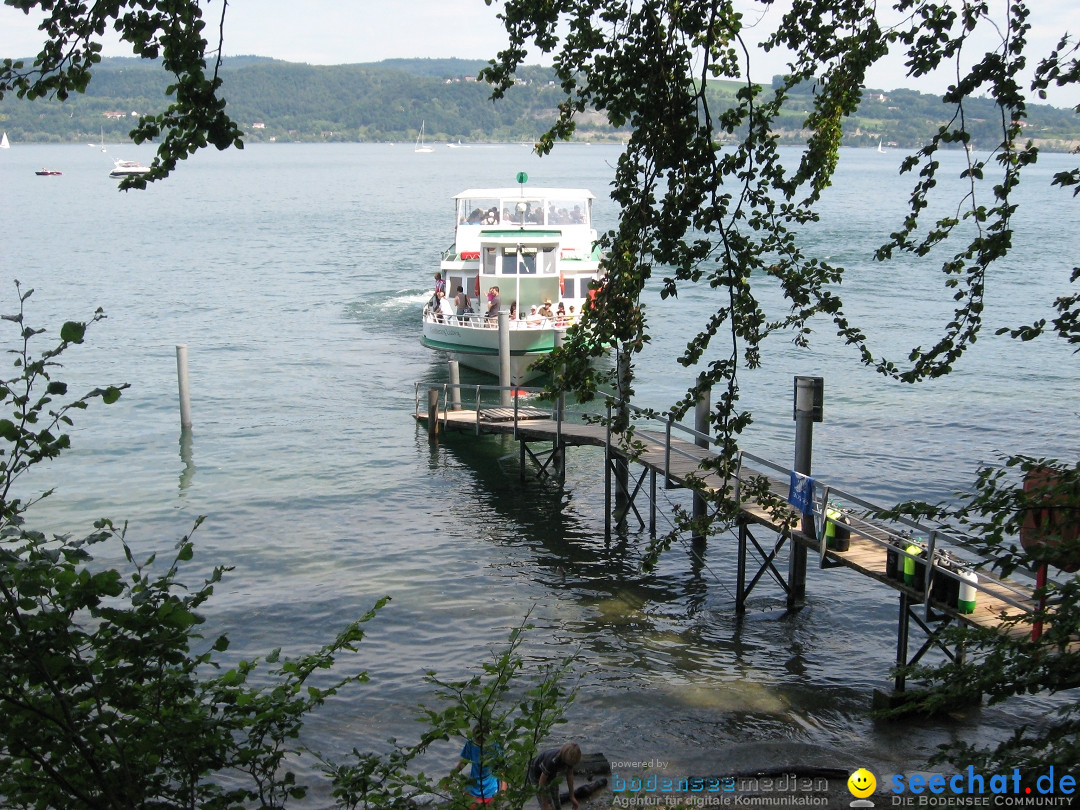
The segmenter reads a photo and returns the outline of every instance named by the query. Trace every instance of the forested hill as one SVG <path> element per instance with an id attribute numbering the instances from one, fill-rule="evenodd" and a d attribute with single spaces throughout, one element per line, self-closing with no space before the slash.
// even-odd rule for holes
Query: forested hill
<path id="1" fill-rule="evenodd" d="M 499 103 L 490 100 L 490 88 L 474 79 L 486 63 L 481 60 L 439 59 L 398 59 L 366 64 L 314 66 L 257 57 L 229 57 L 222 72 L 229 112 L 244 128 L 247 141 L 413 141 L 423 121 L 427 142 L 500 142 L 533 141 L 549 126 L 561 94 L 550 68 L 525 68 L 518 83 Z M 0 102 L 0 126 L 14 143 L 124 141 L 137 113 L 161 111 L 168 103 L 164 92 L 171 78 L 156 64 L 132 58 L 110 58 L 100 64 L 85 94 L 63 102 L 9 98 Z M 845 143 L 852 146 L 891 145 L 909 149 L 925 141 L 951 114 L 938 97 L 907 90 L 867 90 L 858 114 L 845 124 Z M 1067 149 L 1080 145 L 1080 118 L 1072 111 L 1039 105 L 1031 107 L 1027 133 L 1044 148 Z M 990 101 L 970 100 L 966 112 L 976 146 L 992 147 L 1000 137 Z M 811 85 L 793 95 L 777 136 L 795 142 L 810 102 Z M 619 141 L 627 134 L 610 128 L 599 113 L 582 116 L 576 136 L 585 141 Z M 723 108 L 739 85 L 716 83 L 711 92 L 714 107 Z"/>

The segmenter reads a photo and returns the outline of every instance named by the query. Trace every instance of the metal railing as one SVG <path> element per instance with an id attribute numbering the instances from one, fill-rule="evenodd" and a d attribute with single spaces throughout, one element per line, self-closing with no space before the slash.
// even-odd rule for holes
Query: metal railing
<path id="1" fill-rule="evenodd" d="M 944 577 L 988 594 L 1018 610 L 1031 613 L 1034 609 L 1031 590 L 982 570 L 990 558 L 972 551 L 968 539 L 946 527 L 930 525 L 904 516 L 880 517 L 889 509 L 816 478 L 811 514 L 820 562 L 823 566 L 829 550 L 827 532 L 830 523 L 842 525 L 853 534 L 885 548 L 887 556 L 893 554 L 901 566 L 908 559 L 916 569 L 922 568 L 924 610 L 929 617 L 933 609 L 933 585 L 936 577 Z M 695 461 L 701 461 L 701 441 L 708 446 L 714 443 L 712 436 L 683 425 L 666 412 L 659 418 L 652 412 L 630 405 L 625 405 L 634 423 L 656 423 L 663 426 L 663 432 L 635 431 L 635 439 L 663 448 L 665 489 L 672 486 L 671 459 L 673 454 Z M 443 383 L 426 387 L 440 389 L 438 414 L 445 425 L 448 410 L 475 412 L 475 433 L 481 433 L 482 415 L 485 409 L 507 406 L 484 401 L 484 395 L 506 392 L 542 394 L 545 388 Z M 743 478 L 758 473 L 776 475 L 781 481 L 789 479 L 792 469 L 746 451 L 739 451 L 733 483 L 733 498 L 740 503 Z M 571 412 L 578 421 L 591 414 L 581 411 L 567 412 L 560 398 L 550 403 L 550 417 L 556 428 L 555 442 L 561 444 L 563 429 Z M 620 404 L 613 396 L 606 396 L 607 447 L 613 447 L 612 412 Z M 521 409 L 520 396 L 512 396 L 513 436 L 517 437 Z M 685 434 L 698 452 L 688 450 L 672 439 L 673 432 Z M 420 415 L 422 383 L 415 383 L 415 414 Z M 472 392 L 472 406 L 464 406 L 453 393 Z M 534 419 L 536 404 L 529 402 L 529 419 Z M 979 570 L 977 581 L 968 576 Z"/>

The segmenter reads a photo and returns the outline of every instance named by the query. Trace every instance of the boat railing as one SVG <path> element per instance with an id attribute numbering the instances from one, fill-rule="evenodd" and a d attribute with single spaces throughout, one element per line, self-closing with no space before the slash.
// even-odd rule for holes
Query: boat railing
<path id="1" fill-rule="evenodd" d="M 423 319 L 426 323 L 446 325 L 468 329 L 498 329 L 498 316 L 489 317 L 475 313 L 463 315 L 438 315 L 425 306 Z M 509 320 L 509 328 L 513 330 L 523 329 L 562 329 L 567 328 L 575 322 L 576 317 L 567 317 L 561 318 L 542 318 L 538 320 L 522 319 Z"/>

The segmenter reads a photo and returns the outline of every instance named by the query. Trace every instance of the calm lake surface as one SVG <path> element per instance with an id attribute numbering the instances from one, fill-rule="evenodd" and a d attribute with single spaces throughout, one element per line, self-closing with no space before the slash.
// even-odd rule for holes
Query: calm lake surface
<path id="1" fill-rule="evenodd" d="M 128 539 L 139 553 L 166 552 L 203 515 L 190 582 L 215 563 L 234 566 L 209 606 L 207 636 L 228 632 L 236 656 L 314 650 L 385 594 L 394 599 L 369 628 L 359 659 L 372 681 L 340 698 L 307 729 L 305 741 L 327 752 L 380 748 L 385 738 L 416 739 L 416 704 L 431 698 L 421 676 L 429 668 L 450 679 L 471 672 L 529 611 L 534 624 L 525 652 L 537 664 L 576 651 L 584 684 L 563 733 L 617 761 L 667 760 L 672 777 L 801 763 L 891 773 L 914 769 L 943 740 L 991 741 L 1047 709 L 1040 700 L 909 725 L 880 725 L 865 717 L 873 688 L 884 685 L 895 653 L 897 598 L 847 571 L 810 569 L 806 609 L 787 616 L 776 585 L 759 584 L 743 621 L 734 619 L 735 544 L 729 537 L 710 540 L 703 566 L 675 548 L 649 576 L 638 570 L 645 535 L 606 545 L 601 453 L 571 450 L 565 491 L 518 479 L 516 446 L 499 438 L 451 437 L 434 446 L 413 422 L 414 386 L 445 381 L 445 359 L 420 345 L 418 316 L 440 253 L 452 241 L 452 195 L 468 187 L 511 185 L 516 171 L 528 171 L 533 185 L 590 187 L 599 197 L 594 214 L 601 230 L 616 222 L 607 194 L 619 147 L 562 146 L 542 160 L 520 145 L 480 146 L 415 155 L 410 145 L 266 145 L 194 156 L 169 180 L 144 192 L 118 193 L 108 175 L 114 157 L 150 161 L 145 147 L 14 146 L 0 157 L 6 214 L 0 220 L 0 303 L 5 314 L 16 310 L 13 278 L 34 289 L 27 322 L 56 331 L 64 319 L 85 319 L 100 305 L 108 315 L 66 359 L 63 377 L 80 390 L 107 383 L 131 383 L 120 402 L 79 415 L 71 453 L 23 482 L 23 493 L 56 486 L 30 523 L 48 531 L 86 533 L 97 516 L 129 521 Z M 980 464 L 1012 451 L 1074 459 L 1080 447 L 1075 356 L 1049 339 L 1022 345 L 992 335 L 995 329 L 1049 317 L 1080 251 L 1077 201 L 1048 183 L 1070 158 L 1046 154 L 1024 182 L 1013 256 L 990 273 L 986 328 L 975 348 L 946 379 L 905 387 L 866 371 L 822 322 L 809 352 L 774 339 L 761 370 L 740 375 L 746 401 L 756 415 L 743 446 L 786 465 L 793 458 L 792 376 L 825 377 L 825 421 L 814 428 L 814 469 L 819 477 L 875 500 L 941 499 L 968 485 Z M 810 235 L 829 259 L 852 267 L 840 292 L 875 344 L 899 361 L 913 345 L 928 345 L 952 314 L 953 302 L 934 271 L 911 263 L 887 270 L 871 261 L 872 251 L 899 222 L 910 189 L 897 176 L 900 152 L 846 151 L 823 220 Z M 639 367 L 640 405 L 666 409 L 694 378 L 673 360 L 713 305 L 706 290 L 685 290 L 677 302 L 660 302 L 656 283 L 647 300 L 655 341 Z M 194 428 L 190 443 L 180 441 L 175 345 L 188 345 Z M 431 753 L 434 773 L 450 767 L 460 747 L 452 742 Z M 42 165 L 64 171 L 60 177 L 35 177 Z"/>

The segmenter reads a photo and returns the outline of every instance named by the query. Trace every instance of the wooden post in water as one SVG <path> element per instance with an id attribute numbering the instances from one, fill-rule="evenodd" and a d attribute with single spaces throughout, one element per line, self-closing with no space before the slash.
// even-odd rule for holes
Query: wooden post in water
<path id="1" fill-rule="evenodd" d="M 695 409 L 695 431 L 699 434 L 711 435 L 710 419 L 711 407 L 711 391 L 707 389 L 699 393 Z M 705 519 L 707 512 L 707 501 L 701 493 L 695 491 L 693 497 L 693 518 L 695 523 Z M 709 440 L 700 436 L 695 436 L 695 443 L 698 447 L 705 448 L 709 447 Z M 698 542 L 704 542 L 706 536 L 699 534 L 696 529 L 691 541 Z"/>
<path id="2" fill-rule="evenodd" d="M 436 437 L 438 430 L 438 410 L 439 390 L 436 388 L 428 388 L 428 433 L 430 438 Z"/>
<path id="3" fill-rule="evenodd" d="M 450 409 L 456 411 L 461 410 L 461 390 L 458 386 L 460 385 L 460 377 L 459 362 L 456 360 L 449 360 L 448 366 L 450 389 Z"/>
<path id="4" fill-rule="evenodd" d="M 501 388 L 500 395 L 500 403 L 502 407 L 509 407 L 512 403 L 510 387 L 511 383 L 510 374 L 510 357 L 509 318 L 507 311 L 500 311 L 498 315 L 499 361 L 499 383 Z"/>
<path id="5" fill-rule="evenodd" d="M 187 355 L 187 345 L 176 345 L 176 355 L 181 423 L 182 429 L 190 429 L 192 425 L 190 407 L 190 400 Z"/>

